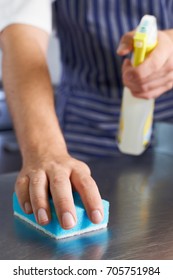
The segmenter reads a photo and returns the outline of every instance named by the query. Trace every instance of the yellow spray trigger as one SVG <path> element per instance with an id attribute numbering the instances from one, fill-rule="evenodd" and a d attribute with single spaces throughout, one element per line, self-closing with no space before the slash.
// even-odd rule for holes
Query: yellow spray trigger
<path id="1" fill-rule="evenodd" d="M 134 48 L 133 61 L 133 66 L 137 66 L 143 62 L 148 54 L 156 47 L 157 43 L 157 28 L 155 18 L 147 15 L 143 17 L 140 23 L 134 36 L 133 43 Z"/>

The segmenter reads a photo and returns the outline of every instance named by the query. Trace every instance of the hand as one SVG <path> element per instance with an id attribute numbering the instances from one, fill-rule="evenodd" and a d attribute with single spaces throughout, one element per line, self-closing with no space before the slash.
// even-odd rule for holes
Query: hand
<path id="1" fill-rule="evenodd" d="M 67 154 L 60 157 L 45 155 L 41 157 L 34 155 L 28 160 L 25 163 L 17 178 L 15 188 L 20 204 L 24 211 L 28 214 L 34 212 L 36 220 L 39 224 L 44 225 L 50 222 L 51 216 L 48 200 L 48 192 L 50 192 L 52 196 L 57 215 L 61 225 L 65 229 L 69 229 L 75 226 L 77 219 L 72 194 L 72 188 L 78 191 L 85 206 L 88 216 L 93 223 L 99 223 L 103 218 L 103 210 L 101 198 L 95 181 L 92 179 L 89 167 L 84 163 L 73 158 Z"/>
<path id="2" fill-rule="evenodd" d="M 30 213 L 34 212 L 37 222 L 42 225 L 46 224 L 50 221 L 51 217 L 48 199 L 49 190 L 52 196 L 58 218 L 63 228 L 67 229 L 73 227 L 77 221 L 72 194 L 72 188 L 76 189 L 81 197 L 89 217 L 93 223 L 99 223 L 103 217 L 103 210 L 101 198 L 96 184 L 90 174 L 89 166 L 69 156 L 64 138 L 61 131 L 55 110 L 54 101 L 54 95 L 47 64 L 46 56 L 49 37 L 47 32 L 33 26 L 22 24 L 13 24 L 4 29 L 0 39 L 2 43 L 3 55 L 3 83 L 8 103 L 13 120 L 16 134 L 23 159 L 23 165 L 16 182 L 15 189 L 21 206 L 26 213 Z"/>
<path id="3" fill-rule="evenodd" d="M 125 59 L 123 63 L 122 70 L 122 77 L 124 85 L 127 86 L 135 97 L 147 99 L 156 98 L 167 91 L 173 88 L 173 30 L 167 30 L 165 31 L 158 31 L 158 44 L 154 50 L 150 53 L 143 63 L 136 67 L 133 67 L 129 59 Z M 122 56 L 127 54 L 133 50 L 133 38 L 134 32 L 129 32 L 122 37 L 117 53 Z"/>

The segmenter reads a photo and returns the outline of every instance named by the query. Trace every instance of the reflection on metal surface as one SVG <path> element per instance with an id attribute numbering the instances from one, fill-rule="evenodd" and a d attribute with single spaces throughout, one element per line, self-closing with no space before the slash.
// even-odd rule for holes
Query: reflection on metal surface
<path id="1" fill-rule="evenodd" d="M 103 256 L 107 248 L 109 236 L 109 231 L 106 229 L 87 234 L 85 234 L 79 237 L 71 238 L 68 241 L 67 239 L 61 240 L 57 244 L 57 251 L 61 251 L 62 253 L 72 257 L 73 259 L 77 258 L 82 257 L 83 259 L 88 258 L 87 256 L 92 259 L 102 259 Z"/>
<path id="2" fill-rule="evenodd" d="M 102 259 L 103 256 L 107 248 L 108 244 L 109 236 L 110 234 L 108 229 L 99 230 L 81 235 L 63 239 L 59 240 L 53 239 L 47 236 L 43 233 L 35 229 L 28 224 L 25 223 L 16 217 L 14 217 L 14 223 L 15 235 L 17 240 L 28 248 L 27 251 L 23 257 L 32 257 L 35 251 L 35 247 L 39 246 L 45 248 L 45 252 L 51 248 L 51 255 L 49 255 L 49 258 L 54 259 L 59 258 L 60 255 L 62 259 L 81 259 L 79 258 L 88 259 Z"/>
<path id="3" fill-rule="evenodd" d="M 173 156 L 173 146 L 170 154 L 161 152 L 156 149 L 151 149 L 141 156 L 137 157 L 125 156 L 94 161 L 89 164 L 94 178 L 99 186 L 102 197 L 110 202 L 110 217 L 107 231 L 100 231 L 67 239 L 57 241 L 48 237 L 19 220 L 14 219 L 12 209 L 12 195 L 16 174 L 9 174 L 5 176 L 0 176 L 0 253 L 0 259 L 107 259 L 111 260 L 130 259 L 173 259 Z M 173 128 L 171 136 L 173 140 Z"/>

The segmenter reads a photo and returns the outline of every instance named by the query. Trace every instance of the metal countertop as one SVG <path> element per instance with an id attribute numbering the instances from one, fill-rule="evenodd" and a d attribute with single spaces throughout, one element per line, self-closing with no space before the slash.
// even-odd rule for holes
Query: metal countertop
<path id="1" fill-rule="evenodd" d="M 32 259 L 36 260 L 47 259 L 111 259 L 119 260 L 136 259 L 173 259 L 173 142 L 173 125 L 163 124 L 159 124 L 156 129 L 156 145 L 154 149 L 150 149 L 140 156 L 136 157 L 124 155 L 113 158 L 102 159 L 93 161 L 89 164 L 91 168 L 93 176 L 99 186 L 103 198 L 109 200 L 110 204 L 110 217 L 108 229 L 61 240 L 57 241 L 32 228 L 31 226 L 13 216 L 12 207 L 12 195 L 16 173 L 5 174 L 0 176 L 0 259 Z"/>

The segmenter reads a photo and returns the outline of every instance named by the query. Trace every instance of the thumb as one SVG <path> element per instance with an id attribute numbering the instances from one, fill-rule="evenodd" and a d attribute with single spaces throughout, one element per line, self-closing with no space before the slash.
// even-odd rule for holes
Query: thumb
<path id="1" fill-rule="evenodd" d="M 117 50 L 117 54 L 121 56 L 127 55 L 129 53 L 133 50 L 133 41 L 134 31 L 130 31 L 132 32 L 129 32 L 122 36 L 122 37 L 118 46 Z"/>

